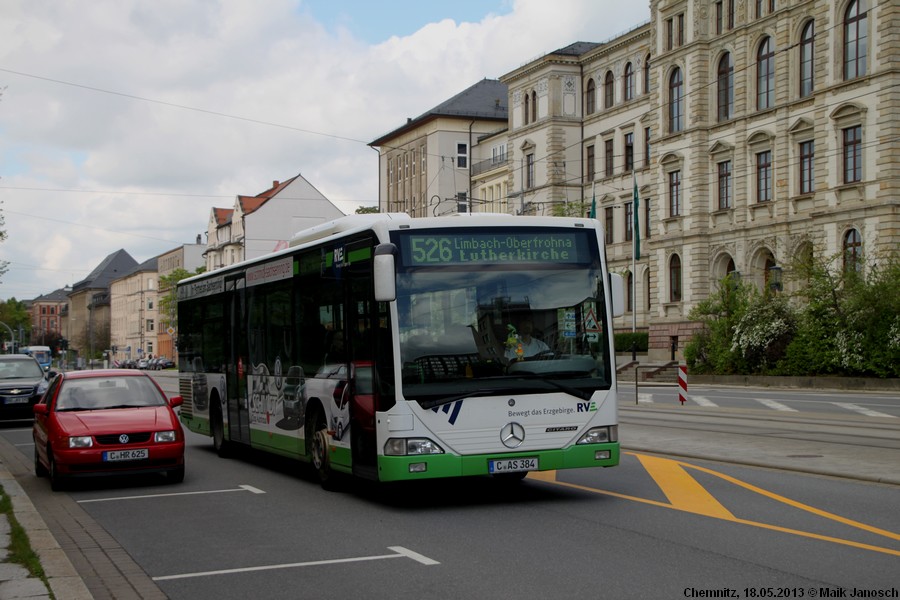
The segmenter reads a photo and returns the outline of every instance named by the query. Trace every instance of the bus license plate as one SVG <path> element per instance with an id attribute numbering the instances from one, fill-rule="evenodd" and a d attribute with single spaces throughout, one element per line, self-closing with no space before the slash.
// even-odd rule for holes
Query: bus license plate
<path id="1" fill-rule="evenodd" d="M 103 460 L 111 462 L 116 461 L 141 460 L 148 458 L 148 449 L 130 449 L 126 450 L 108 451 L 103 453 Z"/>
<path id="2" fill-rule="evenodd" d="M 489 472 L 493 473 L 519 472 L 526 471 L 533 471 L 539 469 L 539 462 L 537 457 L 529 457 L 525 458 L 489 460 Z"/>

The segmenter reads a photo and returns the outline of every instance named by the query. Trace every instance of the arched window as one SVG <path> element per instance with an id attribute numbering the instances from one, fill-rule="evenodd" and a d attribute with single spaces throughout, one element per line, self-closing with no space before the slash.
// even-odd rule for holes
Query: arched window
<path id="1" fill-rule="evenodd" d="M 733 62 L 730 53 L 727 53 L 720 59 L 717 71 L 717 97 L 718 107 L 717 116 L 719 121 L 724 121 L 729 119 L 733 116 L 734 80 L 734 73 Z"/>
<path id="2" fill-rule="evenodd" d="M 862 267 L 862 246 L 861 237 L 857 229 L 851 229 L 845 235 L 843 241 L 844 271 L 860 271 Z"/>
<path id="3" fill-rule="evenodd" d="M 531 121 L 536 123 L 537 117 L 537 96 L 536 91 L 533 91 L 531 95 L 532 96 L 531 109 Z"/>
<path id="4" fill-rule="evenodd" d="M 634 97 L 634 88 L 635 84 L 633 67 L 631 61 L 625 65 L 623 84 L 623 98 L 625 102 L 632 100 Z"/>
<path id="5" fill-rule="evenodd" d="M 800 96 L 805 97 L 812 93 L 814 86 L 814 21 L 809 21 L 804 27 L 801 34 L 800 45 Z"/>
<path id="6" fill-rule="evenodd" d="M 774 106 L 775 94 L 775 56 L 770 37 L 766 37 L 759 46 L 757 54 L 757 110 L 765 110 Z"/>
<path id="7" fill-rule="evenodd" d="M 650 91 L 651 68 L 650 57 L 649 53 L 644 60 L 643 73 L 643 93 L 647 95 Z"/>
<path id="8" fill-rule="evenodd" d="M 530 94 L 526 92 L 524 102 L 524 124 L 529 124 L 530 112 Z"/>
<path id="9" fill-rule="evenodd" d="M 867 59 L 867 13 L 864 0 L 853 0 L 849 5 L 846 11 L 844 21 L 844 49 L 843 53 L 844 73 L 844 79 L 848 80 L 866 75 Z"/>
<path id="10" fill-rule="evenodd" d="M 589 115 L 595 113 L 596 89 L 594 81 L 591 77 L 588 81 L 585 94 L 585 112 Z"/>
<path id="11" fill-rule="evenodd" d="M 608 71 L 605 77 L 604 84 L 604 108 L 611 108 L 614 104 L 614 76 L 612 71 Z"/>
<path id="12" fill-rule="evenodd" d="M 646 270 L 644 277 L 644 288 L 645 308 L 648 313 L 651 307 L 650 277 L 650 271 Z"/>
<path id="13" fill-rule="evenodd" d="M 676 254 L 671 257 L 669 264 L 669 274 L 670 302 L 680 302 L 682 299 L 682 277 L 680 257 Z"/>
<path id="14" fill-rule="evenodd" d="M 672 73 L 669 80 L 669 100 L 668 104 L 669 114 L 669 133 L 679 132 L 683 130 L 683 81 L 680 67 L 676 68 Z"/>

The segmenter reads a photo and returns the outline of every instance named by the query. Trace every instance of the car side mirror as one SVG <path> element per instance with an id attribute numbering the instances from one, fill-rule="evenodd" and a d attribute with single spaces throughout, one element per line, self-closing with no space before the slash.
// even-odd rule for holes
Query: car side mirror
<path id="1" fill-rule="evenodd" d="M 33 405 L 33 412 L 36 416 L 39 415 L 46 415 L 48 412 L 48 405 L 40 403 Z"/>
<path id="2" fill-rule="evenodd" d="M 182 405 L 183 403 L 183 397 L 181 396 L 174 396 L 168 399 L 169 405 L 173 408 L 175 408 Z"/>

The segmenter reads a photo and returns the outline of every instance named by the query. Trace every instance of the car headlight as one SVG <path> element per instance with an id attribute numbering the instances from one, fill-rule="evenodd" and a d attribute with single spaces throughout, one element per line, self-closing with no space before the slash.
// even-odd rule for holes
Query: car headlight
<path id="1" fill-rule="evenodd" d="M 87 448 L 92 447 L 93 444 L 91 436 L 73 436 L 69 438 L 69 448 Z"/>
<path id="2" fill-rule="evenodd" d="M 618 441 L 617 425 L 612 426 L 591 428 L 577 441 L 577 444 L 590 444 L 614 442 Z"/>
<path id="3" fill-rule="evenodd" d="M 444 450 L 435 442 L 427 438 L 389 438 L 385 444 L 384 451 L 385 455 L 392 456 L 420 455 L 435 454 L 443 454 Z"/>
<path id="4" fill-rule="evenodd" d="M 169 430 L 167 431 L 163 431 L 155 432 L 154 437 L 154 441 L 158 443 L 174 442 L 177 438 L 175 430 Z"/>

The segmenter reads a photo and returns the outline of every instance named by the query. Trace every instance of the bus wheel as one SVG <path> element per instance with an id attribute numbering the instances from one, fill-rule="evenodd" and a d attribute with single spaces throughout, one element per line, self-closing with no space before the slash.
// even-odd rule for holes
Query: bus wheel
<path id="1" fill-rule="evenodd" d="M 321 410 L 315 410 L 307 421 L 307 438 L 310 442 L 311 462 L 320 483 L 325 490 L 333 489 L 334 479 L 334 474 L 331 469 L 328 452 L 328 436 L 325 418 Z"/>
<path id="2" fill-rule="evenodd" d="M 225 439 L 223 419 L 220 408 L 211 408 L 210 413 L 210 424 L 213 441 L 213 446 L 219 457 L 227 457 L 228 453 L 228 445 Z"/>

